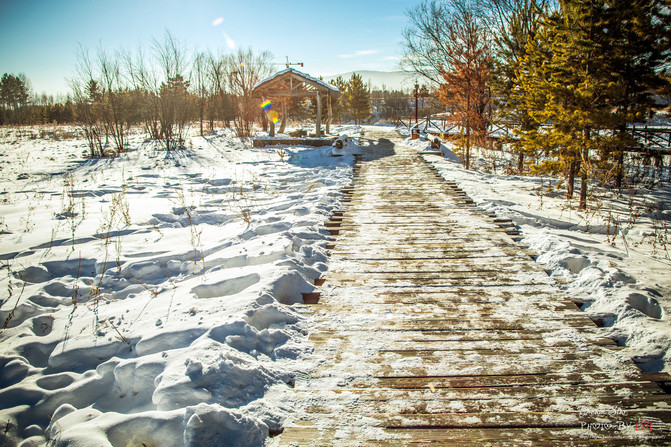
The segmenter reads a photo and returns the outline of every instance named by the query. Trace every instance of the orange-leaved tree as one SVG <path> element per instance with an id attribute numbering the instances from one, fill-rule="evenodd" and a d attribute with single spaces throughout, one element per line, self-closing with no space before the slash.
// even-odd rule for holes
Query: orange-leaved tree
<path id="1" fill-rule="evenodd" d="M 482 146 L 486 144 L 486 136 L 491 118 L 491 92 L 489 84 L 492 61 L 491 52 L 486 28 L 467 7 L 454 8 L 447 32 L 449 40 L 445 42 L 446 52 L 445 65 L 439 66 L 440 74 L 444 82 L 439 89 L 439 97 L 451 113 L 451 121 L 462 128 L 465 165 L 468 170 L 470 163 L 470 149 L 473 142 Z"/>

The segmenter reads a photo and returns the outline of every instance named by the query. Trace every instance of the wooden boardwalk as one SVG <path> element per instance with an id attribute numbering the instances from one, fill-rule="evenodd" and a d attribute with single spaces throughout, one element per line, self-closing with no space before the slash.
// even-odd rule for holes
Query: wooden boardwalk
<path id="1" fill-rule="evenodd" d="M 442 446 L 671 445 L 671 399 L 657 383 L 664 375 L 642 374 L 634 364 L 618 355 L 618 347 L 569 299 L 562 294 L 540 266 L 512 239 L 510 228 L 472 205 L 465 195 L 439 177 L 417 153 L 393 142 L 392 133 L 374 134 L 358 166 L 341 215 L 328 224 L 334 234 L 329 271 L 318 303 L 305 308 L 312 318 L 315 370 L 307 377 L 298 378 L 290 398 L 296 409 L 276 444 L 283 446 Z"/>

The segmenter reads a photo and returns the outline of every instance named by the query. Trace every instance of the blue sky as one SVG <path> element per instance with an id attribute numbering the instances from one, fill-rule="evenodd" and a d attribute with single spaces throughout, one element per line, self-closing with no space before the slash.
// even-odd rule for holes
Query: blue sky
<path id="1" fill-rule="evenodd" d="M 251 47 L 256 51 L 268 50 L 274 54 L 277 63 L 284 62 L 287 55 L 291 60 L 306 63 L 302 70 L 314 76 L 328 75 L 356 70 L 395 70 L 400 52 L 401 33 L 407 23 L 406 11 L 421 0 L 343 0 L 328 2 L 317 0 L 209 0 L 205 1 L 153 0 L 0 0 L 0 73 L 26 73 L 36 93 L 68 93 L 66 78 L 74 75 L 75 51 L 80 43 L 93 52 L 99 45 L 108 50 L 125 49 L 134 50 L 140 46 L 148 53 L 153 38 L 161 39 L 167 29 L 191 49 L 232 51 L 231 47 Z"/>

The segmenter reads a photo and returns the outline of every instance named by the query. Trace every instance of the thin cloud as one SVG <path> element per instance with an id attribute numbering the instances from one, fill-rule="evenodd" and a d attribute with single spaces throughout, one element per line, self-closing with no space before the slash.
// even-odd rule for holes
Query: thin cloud
<path id="1" fill-rule="evenodd" d="M 338 56 L 341 58 L 352 58 L 356 57 L 367 56 L 379 53 L 379 50 L 359 50 L 352 54 L 342 54 Z"/>
<path id="2" fill-rule="evenodd" d="M 380 20 L 382 21 L 401 22 L 407 20 L 407 16 L 399 15 L 391 15 L 393 16 L 389 16 L 381 17 Z"/>

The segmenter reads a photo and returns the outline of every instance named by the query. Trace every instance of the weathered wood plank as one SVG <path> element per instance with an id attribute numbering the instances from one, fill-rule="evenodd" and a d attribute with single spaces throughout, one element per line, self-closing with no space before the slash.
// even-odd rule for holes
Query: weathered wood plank
<path id="1" fill-rule="evenodd" d="M 457 349 L 476 349 L 480 345 L 490 345 L 512 343 L 524 343 L 528 346 L 544 343 L 551 345 L 565 344 L 576 347 L 582 344 L 589 344 L 609 346 L 616 345 L 613 340 L 603 336 L 598 328 L 594 327 L 591 334 L 583 329 L 580 331 L 579 338 L 574 336 L 566 337 L 566 330 L 559 333 L 554 333 L 550 331 L 544 333 L 536 330 L 491 330 L 487 331 L 479 330 L 427 331 L 386 331 L 351 330 L 315 331 L 310 334 L 309 339 L 315 343 L 338 343 L 342 341 L 355 340 L 358 344 L 370 345 L 375 342 L 386 343 L 386 346 L 393 346 L 392 343 L 403 344 L 413 344 L 420 348 L 425 345 L 438 344 L 449 344 Z"/>
<path id="2" fill-rule="evenodd" d="M 595 431 L 588 428 L 529 428 L 509 427 L 505 429 L 497 428 L 470 428 L 462 427 L 450 429 L 446 428 L 422 429 L 384 429 L 380 430 L 352 429 L 348 430 L 324 429 L 312 427 L 289 427 L 282 436 L 279 446 L 369 446 L 373 447 L 422 446 L 479 447 L 489 446 L 498 447 L 517 447 L 532 446 L 536 447 L 573 446 L 641 446 L 668 445 L 668 436 L 661 434 L 628 431 L 622 434 L 619 430 L 605 430 Z"/>

